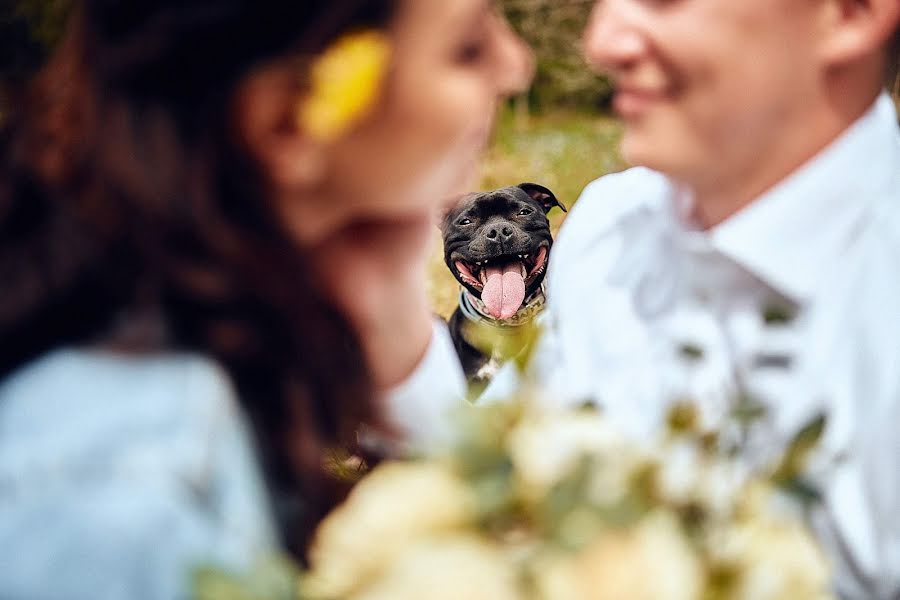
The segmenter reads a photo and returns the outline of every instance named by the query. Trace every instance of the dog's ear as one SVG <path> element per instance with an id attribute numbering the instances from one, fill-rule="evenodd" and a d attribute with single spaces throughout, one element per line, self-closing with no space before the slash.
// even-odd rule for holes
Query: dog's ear
<path id="1" fill-rule="evenodd" d="M 553 192 L 547 188 L 538 184 L 532 183 L 523 183 L 516 186 L 528 194 L 528 195 L 542 206 L 545 214 L 555 207 L 559 207 L 563 212 L 567 212 L 566 207 L 558 200 Z"/>

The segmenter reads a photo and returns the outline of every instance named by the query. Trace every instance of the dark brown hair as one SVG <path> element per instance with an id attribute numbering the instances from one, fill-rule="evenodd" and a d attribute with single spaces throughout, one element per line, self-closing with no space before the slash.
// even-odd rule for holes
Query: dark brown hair
<path id="1" fill-rule="evenodd" d="M 108 343 L 133 351 L 188 351 L 211 357 L 227 370 L 256 432 L 273 503 L 288 548 L 300 557 L 309 531 L 332 501 L 323 482 L 322 450 L 351 443 L 359 423 L 375 421 L 370 383 L 358 341 L 346 320 L 316 287 L 302 254 L 274 217 L 259 173 L 229 126 L 230 105 L 237 85 L 254 67 L 271 60 L 318 53 L 342 31 L 361 26 L 383 26 L 391 16 L 394 2 L 387 0 L 87 0 L 76 6 L 66 36 L 13 112 L 0 136 L 0 379 L 53 348 Z"/>
<path id="2" fill-rule="evenodd" d="M 888 46 L 888 56 L 886 85 L 896 100 L 900 101 L 900 23 L 897 27 Z"/>

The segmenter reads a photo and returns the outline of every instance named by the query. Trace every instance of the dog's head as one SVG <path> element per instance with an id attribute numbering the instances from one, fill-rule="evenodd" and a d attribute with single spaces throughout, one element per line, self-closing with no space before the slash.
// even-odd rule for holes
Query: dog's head
<path id="1" fill-rule="evenodd" d="M 507 319 L 513 316 L 521 306 L 540 286 L 545 276 L 552 240 L 547 214 L 554 206 L 566 210 L 549 189 L 533 183 L 524 183 L 517 186 L 464 196 L 443 218 L 442 229 L 446 264 L 459 282 L 471 293 L 481 299 L 491 316 L 497 319 Z"/>

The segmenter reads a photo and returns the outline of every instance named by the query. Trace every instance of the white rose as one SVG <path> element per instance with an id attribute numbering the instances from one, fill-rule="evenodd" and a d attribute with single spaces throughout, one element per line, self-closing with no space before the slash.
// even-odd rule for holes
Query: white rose
<path id="1" fill-rule="evenodd" d="M 317 532 L 310 550 L 311 573 L 307 584 L 318 595 L 337 597 L 345 596 L 384 565 L 389 564 L 411 544 L 423 537 L 464 527 L 472 517 L 474 502 L 466 485 L 442 464 L 431 462 L 417 463 L 388 463 L 381 465 L 359 483 L 345 502 L 324 520 Z"/>
<path id="2" fill-rule="evenodd" d="M 349 600 L 520 600 L 516 584 L 516 572 L 512 565 L 496 547 L 475 536 L 462 535 L 423 540 L 409 546 L 389 565 L 375 581 L 353 596 Z"/>
<path id="3" fill-rule="evenodd" d="M 696 498 L 709 512 L 713 518 L 733 518 L 735 510 L 739 503 L 739 495 L 745 488 L 745 473 L 734 464 L 726 461 L 716 460 L 709 463 L 701 472 L 697 484 Z"/>
<path id="4" fill-rule="evenodd" d="M 693 441 L 683 440 L 662 448 L 657 459 L 659 466 L 657 481 L 662 499 L 679 505 L 694 501 L 704 507 L 713 518 L 731 518 L 738 503 L 738 494 L 744 490 L 745 473 L 735 463 L 721 460 L 708 456 Z"/>
<path id="5" fill-rule="evenodd" d="M 768 519 L 761 518 L 734 525 L 714 538 L 711 547 L 718 562 L 735 570 L 739 574 L 731 596 L 737 600 L 808 600 L 828 597 L 830 576 L 826 561 L 821 551 L 805 528 L 799 522 Z"/>
<path id="6" fill-rule="evenodd" d="M 698 600 L 704 585 L 704 572 L 701 564 L 673 515 L 665 512 L 657 512 L 649 516 L 634 529 L 610 531 L 573 558 L 550 561 L 537 570 L 539 593 L 544 600 Z"/>
<path id="7" fill-rule="evenodd" d="M 608 501 L 613 501 L 625 493 L 628 478 L 626 445 L 623 438 L 600 416 L 592 413 L 562 411 L 540 413 L 528 416 L 511 433 L 508 440 L 508 450 L 524 495 L 529 498 L 540 499 L 557 483 L 567 476 L 577 466 L 580 459 L 586 455 L 592 455 L 607 459 L 600 463 L 600 471 L 595 475 L 602 484 L 598 486 L 597 494 L 606 494 Z"/>
<path id="8" fill-rule="evenodd" d="M 700 451 L 695 444 L 686 440 L 681 440 L 668 447 L 665 453 L 659 457 L 659 467 L 657 481 L 660 493 L 668 501 L 676 503 L 687 503 L 695 498 L 700 476 L 704 466 Z"/>

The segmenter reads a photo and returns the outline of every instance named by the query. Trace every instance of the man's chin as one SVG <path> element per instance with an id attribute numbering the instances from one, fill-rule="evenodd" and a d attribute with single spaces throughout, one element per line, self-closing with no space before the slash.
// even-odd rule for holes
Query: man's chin
<path id="1" fill-rule="evenodd" d="M 673 133 L 669 135 L 662 132 L 651 131 L 647 128 L 631 127 L 627 125 L 620 144 L 621 157 L 630 165 L 644 167 L 678 178 L 682 176 L 689 165 L 688 154 L 684 148 L 679 148 L 678 140 L 683 138 Z"/>

